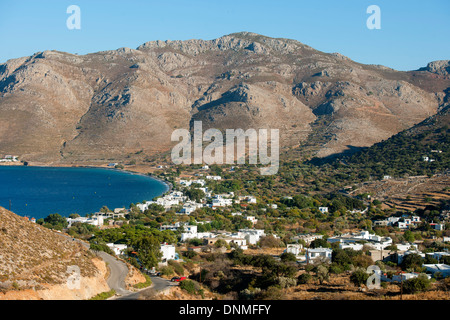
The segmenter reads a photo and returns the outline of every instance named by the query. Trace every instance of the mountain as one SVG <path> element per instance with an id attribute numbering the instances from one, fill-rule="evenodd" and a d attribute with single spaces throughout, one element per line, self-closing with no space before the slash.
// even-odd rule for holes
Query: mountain
<path id="1" fill-rule="evenodd" d="M 268 37 L 248 32 L 240 32 L 212 40 L 160 41 L 147 42 L 135 49 L 126 48 L 83 55 L 77 55 L 55 51 L 40 52 L 28 57 L 10 60 L 0 66 L 0 154 L 17 154 L 22 160 L 55 163 L 120 160 L 137 153 L 149 156 L 170 150 L 175 143 L 171 141 L 171 133 L 178 128 L 192 128 L 193 121 L 203 121 L 203 129 L 266 128 L 280 129 L 281 151 L 291 150 L 302 147 L 321 157 L 369 146 L 410 127 L 435 114 L 449 102 L 450 84 L 448 61 L 431 62 L 427 67 L 415 71 L 403 72 L 381 66 L 360 64 L 338 53 L 324 53 L 294 40 Z"/>
<path id="2" fill-rule="evenodd" d="M 0 207 L 0 300 L 17 300 L 54 299 L 58 300 L 73 299 L 87 299 L 99 293 L 110 290 L 105 278 L 107 272 L 105 263 L 100 259 L 95 257 L 88 249 L 76 242 L 28 220 Z M 73 272 L 77 266 L 80 269 L 79 287 L 77 277 Z"/>
<path id="3" fill-rule="evenodd" d="M 431 176 L 435 174 L 442 174 L 448 178 L 450 163 L 450 106 L 446 106 L 437 113 L 412 127 L 401 132 L 387 139 L 350 156 L 339 159 L 334 159 L 331 163 L 336 169 L 344 164 L 351 167 L 353 171 L 381 178 L 386 175 L 394 177 L 413 176 Z M 315 162 L 326 162 L 325 157 Z"/>

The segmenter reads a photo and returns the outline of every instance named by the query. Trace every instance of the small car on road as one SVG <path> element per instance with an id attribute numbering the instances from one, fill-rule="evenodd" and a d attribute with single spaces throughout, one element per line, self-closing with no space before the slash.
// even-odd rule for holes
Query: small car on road
<path id="1" fill-rule="evenodd" d="M 171 280 L 171 282 L 179 282 L 187 279 L 185 278 L 187 277 L 183 276 L 181 277 L 173 277 Z"/>

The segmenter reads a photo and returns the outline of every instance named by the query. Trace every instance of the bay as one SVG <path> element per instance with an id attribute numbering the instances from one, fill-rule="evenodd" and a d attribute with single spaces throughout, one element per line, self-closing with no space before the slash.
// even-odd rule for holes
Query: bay
<path id="1" fill-rule="evenodd" d="M 129 208 L 130 204 L 151 200 L 155 197 L 161 195 L 168 190 L 167 184 L 148 176 L 110 169 L 77 167 L 45 167 L 23 166 L 0 166 L 0 206 L 6 208 L 19 215 L 37 219 L 44 218 L 50 214 L 57 213 L 66 217 L 72 213 L 76 213 L 82 216 L 99 211 L 104 206 L 112 209 L 122 207 Z"/>

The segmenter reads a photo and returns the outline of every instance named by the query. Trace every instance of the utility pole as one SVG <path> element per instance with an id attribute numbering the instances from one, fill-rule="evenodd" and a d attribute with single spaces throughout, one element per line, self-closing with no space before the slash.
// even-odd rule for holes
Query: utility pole
<path id="1" fill-rule="evenodd" d="M 400 300 L 403 300 L 403 278 L 401 274 L 401 295 Z"/>
<path id="2" fill-rule="evenodd" d="M 9 199 L 9 211 L 11 211 L 11 199 Z"/>

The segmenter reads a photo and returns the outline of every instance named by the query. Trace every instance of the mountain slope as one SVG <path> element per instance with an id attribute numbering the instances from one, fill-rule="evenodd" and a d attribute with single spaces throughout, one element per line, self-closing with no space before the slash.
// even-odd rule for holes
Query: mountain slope
<path id="1" fill-rule="evenodd" d="M 105 279 L 106 269 L 104 262 L 97 258 L 80 244 L 64 238 L 60 235 L 0 207 L 0 300 L 7 299 L 87 299 L 101 292 L 110 291 Z M 78 267 L 81 273 L 79 289 L 71 286 L 76 282 L 71 282 L 75 277 L 70 278 L 73 273 L 69 272 L 74 266 Z"/>
<path id="2" fill-rule="evenodd" d="M 370 146 L 431 116 L 448 103 L 450 79 L 444 62 L 432 63 L 422 70 L 401 72 L 380 66 L 359 64 L 339 54 L 323 53 L 294 40 L 271 38 L 243 31 L 212 40 L 162 41 L 147 42 L 136 49 L 124 48 L 79 56 L 61 52 L 47 51 L 28 57 L 10 60 L 0 66 L 0 154 L 15 154 L 26 160 L 46 162 L 103 161 L 110 159 L 124 159 L 137 151 L 147 156 L 169 150 L 175 143 L 171 141 L 171 133 L 177 128 L 191 128 L 194 120 L 203 121 L 204 129 L 265 128 L 280 129 L 281 149 L 286 151 L 306 144 L 319 157 L 345 151 L 350 148 Z"/>
<path id="3" fill-rule="evenodd" d="M 367 174 L 381 178 L 386 175 L 398 177 L 408 175 L 412 176 L 427 175 L 431 175 L 447 171 L 450 167 L 450 106 L 446 106 L 435 115 L 428 118 L 411 128 L 401 132 L 386 140 L 378 143 L 368 148 L 349 157 L 345 157 L 341 160 L 335 160 L 334 165 L 339 166 L 343 163 L 354 168 L 354 171 L 361 172 L 366 172 Z"/>

